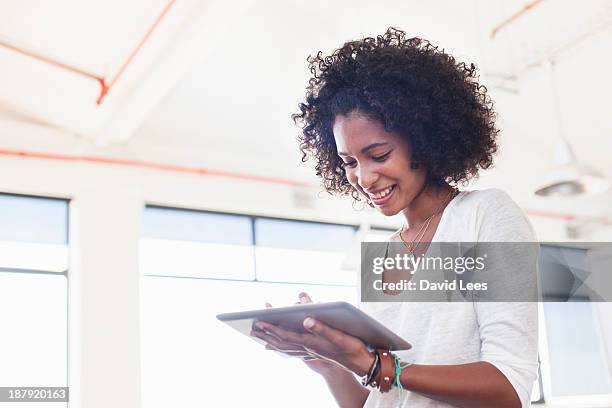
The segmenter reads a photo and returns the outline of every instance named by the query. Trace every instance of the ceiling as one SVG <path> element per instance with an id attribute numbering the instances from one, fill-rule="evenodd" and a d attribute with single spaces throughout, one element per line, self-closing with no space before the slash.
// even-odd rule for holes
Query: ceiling
<path id="1" fill-rule="evenodd" d="M 100 84 L 0 46 L 0 112 L 42 123 L 92 143 L 91 150 L 114 153 L 137 152 L 162 160 L 250 173 L 277 174 L 315 182 L 311 169 L 300 164 L 296 140 L 297 131 L 290 118 L 303 96 L 309 74 L 305 57 L 320 50 L 328 53 L 346 40 L 383 33 L 388 26 L 395 26 L 440 45 L 460 60 L 477 62 L 484 82 L 489 88 L 500 116 L 502 151 L 496 169 L 483 174 L 480 184 L 502 186 L 531 201 L 531 181 L 546 169 L 560 128 L 572 143 L 579 158 L 611 175 L 612 128 L 607 100 L 612 91 L 608 71 L 612 59 L 604 49 L 610 49 L 612 6 L 601 0 L 585 3 L 543 0 L 492 35 L 492 29 L 533 2 L 494 0 L 451 1 L 437 0 L 427 2 L 387 0 L 375 2 L 362 0 L 264 1 L 133 0 L 129 2 L 110 0 L 104 2 L 11 0 L 0 5 L 0 39 L 112 80 L 163 10 L 169 9 L 101 104 L 97 106 Z M 556 59 L 557 91 L 561 113 L 560 120 L 554 113 L 547 71 L 533 61 Z"/>
<path id="2" fill-rule="evenodd" d="M 108 0 L 102 1 L 56 0 L 52 2 L 37 0 L 14 0 L 2 2 L 0 9 L 0 110 L 86 138 L 99 145 L 127 140 L 176 81 L 192 64 L 194 60 L 204 55 L 213 48 L 204 38 L 216 33 L 223 21 L 239 13 L 246 1 L 233 2 L 188 0 Z"/>

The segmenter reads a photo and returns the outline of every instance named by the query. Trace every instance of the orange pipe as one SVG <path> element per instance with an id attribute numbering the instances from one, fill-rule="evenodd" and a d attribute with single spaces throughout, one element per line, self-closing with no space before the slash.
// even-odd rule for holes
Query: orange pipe
<path id="1" fill-rule="evenodd" d="M 501 30 L 520 17 L 532 9 L 544 0 L 535 0 L 530 3 L 526 4 L 523 8 L 514 14 L 510 16 L 497 25 L 491 30 L 490 37 L 494 38 L 497 33 Z"/>
<path id="2" fill-rule="evenodd" d="M 96 104 L 100 105 L 102 101 L 117 81 L 123 74 L 134 58 L 140 51 L 148 39 L 174 4 L 176 0 L 170 0 L 160 14 L 146 32 L 140 41 L 114 76 L 110 81 L 102 81 L 102 88 L 99 96 L 96 102 Z"/>
<path id="3" fill-rule="evenodd" d="M 97 106 L 101 104 L 103 100 L 142 48 L 150 36 L 177 0 L 170 0 L 139 42 L 111 80 L 80 69 L 57 60 L 16 46 L 0 40 L 0 46 L 4 47 L 13 51 L 56 67 L 97 81 L 101 87 L 99 95 L 96 101 Z"/>
<path id="4" fill-rule="evenodd" d="M 4 47 L 13 51 L 38 60 L 65 70 L 85 77 L 93 79 L 101 83 L 104 81 L 104 78 L 83 70 L 69 65 L 62 62 L 43 55 L 39 54 L 33 52 L 16 46 L 0 40 L 0 46 Z"/>
<path id="5" fill-rule="evenodd" d="M 566 221 L 570 221 L 578 219 L 578 217 L 574 215 L 568 214 L 548 212 L 549 211 L 533 210 L 527 210 L 526 213 L 531 216 L 541 217 L 552 218 L 558 219 Z"/>
<path id="6" fill-rule="evenodd" d="M 26 151 L 0 148 L 0 155 L 4 156 L 74 162 L 77 161 L 104 164 L 117 165 L 157 170 L 184 173 L 205 176 L 211 176 L 245 180 L 284 185 L 294 187 L 315 187 L 310 184 L 286 179 L 245 174 L 232 172 L 212 170 L 204 168 L 168 164 L 129 159 L 123 159 L 83 155 L 71 155 Z"/>
<path id="7" fill-rule="evenodd" d="M 571 214 L 558 213 L 538 210 L 525 210 L 526 214 L 530 216 L 548 218 L 557 219 L 565 221 L 575 221 L 592 222 L 607 225 L 612 225 L 612 220 L 604 217 L 598 218 L 591 218 L 579 216 Z"/>
<path id="8" fill-rule="evenodd" d="M 0 148 L 0 156 L 27 158 L 74 162 L 85 162 L 112 165 L 117 165 L 164 171 L 175 172 L 205 176 L 212 176 L 244 180 L 283 185 L 293 187 L 306 187 L 311 188 L 316 186 L 312 184 L 285 179 L 222 171 L 218 171 L 202 168 L 160 163 L 129 159 L 122 159 L 83 155 L 70 155 L 19 150 Z M 583 219 L 575 215 L 537 210 L 525 210 L 526 213 L 531 216 L 557 219 L 567 221 Z M 591 220 L 606 225 L 612 225 L 612 220 L 605 218 Z"/>

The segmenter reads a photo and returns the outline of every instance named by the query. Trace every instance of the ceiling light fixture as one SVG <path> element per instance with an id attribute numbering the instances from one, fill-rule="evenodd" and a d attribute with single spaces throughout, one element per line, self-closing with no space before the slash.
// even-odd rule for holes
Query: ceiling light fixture
<path id="1" fill-rule="evenodd" d="M 558 130 L 559 139 L 555 147 L 553 167 L 544 177 L 540 185 L 535 191 L 536 195 L 545 197 L 556 196 L 573 196 L 587 194 L 591 195 L 603 193 L 610 188 L 610 180 L 597 170 L 585 165 L 578 163 L 574 152 L 569 142 L 565 137 L 562 130 L 561 119 L 558 97 L 556 93 L 554 65 L 554 61 L 549 61 L 549 67 L 551 83 L 551 92 Z"/>

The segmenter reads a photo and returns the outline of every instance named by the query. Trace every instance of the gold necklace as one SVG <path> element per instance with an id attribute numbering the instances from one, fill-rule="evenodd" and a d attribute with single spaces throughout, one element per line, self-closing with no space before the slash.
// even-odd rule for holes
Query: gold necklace
<path id="1" fill-rule="evenodd" d="M 452 189 L 442 203 L 435 212 L 426 219 L 421 226 L 414 239 L 409 244 L 403 237 L 402 233 L 403 235 L 405 224 L 400 232 L 400 238 L 406 247 L 409 253 L 412 254 L 418 245 L 420 244 L 423 237 L 427 231 L 431 222 L 435 216 L 437 216 L 442 210 L 452 199 L 458 193 L 456 190 Z"/>
<path id="2" fill-rule="evenodd" d="M 421 227 L 415 236 L 415 237 L 409 244 L 405 241 L 402 235 L 404 229 L 400 232 L 400 236 L 409 253 L 412 253 L 418 243 L 416 243 L 417 239 L 419 243 L 422 238 L 427 230 L 432 219 L 433 219 L 434 215 L 430 215 L 422 224 Z"/>

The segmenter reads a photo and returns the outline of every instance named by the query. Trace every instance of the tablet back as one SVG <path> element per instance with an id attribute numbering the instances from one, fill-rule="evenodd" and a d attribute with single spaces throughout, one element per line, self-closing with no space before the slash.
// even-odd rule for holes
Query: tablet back
<path id="1" fill-rule="evenodd" d="M 266 321 L 294 331 L 305 332 L 302 322 L 307 317 L 312 317 L 328 325 L 355 337 L 359 338 L 370 347 L 384 348 L 391 350 L 405 350 L 411 348 L 410 344 L 370 316 L 348 303 L 344 302 L 331 302 L 327 303 L 308 304 L 231 313 L 217 315 L 218 319 L 226 323 L 244 334 L 249 335 L 254 323 L 258 321 Z"/>

